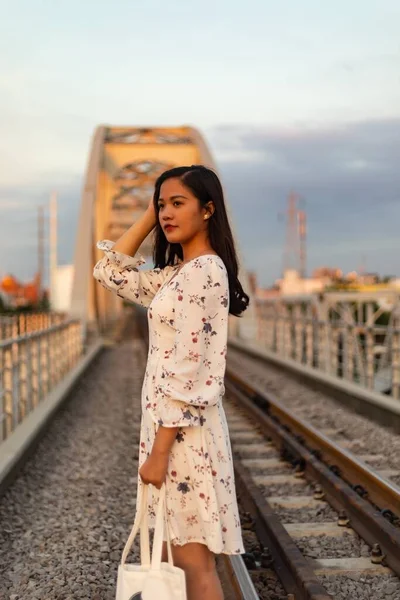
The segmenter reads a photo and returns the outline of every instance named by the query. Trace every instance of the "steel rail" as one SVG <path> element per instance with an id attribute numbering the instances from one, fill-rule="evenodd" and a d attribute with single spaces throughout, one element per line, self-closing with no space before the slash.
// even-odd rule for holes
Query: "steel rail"
<path id="1" fill-rule="evenodd" d="M 284 456 L 301 465 L 307 478 L 320 483 L 330 504 L 337 510 L 344 510 L 351 526 L 369 545 L 379 544 L 385 558 L 385 562 L 396 574 L 400 576 L 400 529 L 391 524 L 376 507 L 365 499 L 327 465 L 322 461 L 318 451 L 314 452 L 304 445 L 304 440 L 300 440 L 295 432 L 291 432 L 287 424 L 281 423 L 275 414 L 268 414 L 268 401 L 264 400 L 264 405 L 260 401 L 265 395 L 264 391 L 255 392 L 256 385 L 239 376 L 239 368 L 233 374 L 230 368 L 225 381 L 227 392 L 232 394 L 240 404 L 255 420 L 267 436 L 274 440 Z"/>
<path id="2" fill-rule="evenodd" d="M 246 566 L 240 555 L 230 555 L 222 554 L 217 556 L 217 561 L 219 573 L 222 571 L 222 582 L 225 600 L 259 600 L 259 596 L 257 593 Z"/>
<path id="3" fill-rule="evenodd" d="M 257 404 L 267 411 L 270 416 L 277 418 L 282 425 L 289 427 L 291 431 L 302 439 L 308 448 L 318 452 L 321 459 L 336 469 L 336 473 L 351 484 L 359 486 L 360 491 L 365 493 L 371 502 L 382 510 L 389 510 L 395 513 L 400 513 L 400 488 L 393 483 L 385 479 L 372 469 L 364 462 L 342 447 L 311 425 L 296 415 L 282 404 L 278 399 L 260 385 L 241 374 L 239 365 L 233 369 L 230 362 L 227 368 L 227 376 L 249 394 Z"/>
<path id="4" fill-rule="evenodd" d="M 256 534 L 263 547 L 267 547 L 274 561 L 273 566 L 286 592 L 293 595 L 297 600 L 333 600 L 319 581 L 312 567 L 311 561 L 304 557 L 294 541 L 284 527 L 252 478 L 249 471 L 234 454 L 235 481 L 242 505 L 251 516 L 253 520 Z"/>

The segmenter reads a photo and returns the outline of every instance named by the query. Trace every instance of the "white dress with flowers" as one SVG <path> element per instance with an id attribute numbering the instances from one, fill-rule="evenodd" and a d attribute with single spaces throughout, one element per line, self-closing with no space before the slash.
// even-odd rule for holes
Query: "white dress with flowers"
<path id="1" fill-rule="evenodd" d="M 219 256 L 209 254 L 198 257 L 182 265 L 168 266 L 162 269 L 142 270 L 137 268 L 146 261 L 139 253 L 134 257 L 113 251 L 113 241 L 103 240 L 97 243 L 97 247 L 105 252 L 105 256 L 95 265 L 93 275 L 104 287 L 129 301 L 148 307 L 149 348 L 142 390 L 142 411 L 139 462 L 139 469 L 150 453 L 158 426 L 179 428 L 170 454 L 166 485 L 166 499 L 169 531 L 172 542 L 181 545 L 191 542 L 202 542 L 214 553 L 238 554 L 244 552 L 236 495 L 229 433 L 222 403 L 226 362 L 229 297 L 228 277 L 224 263 Z M 156 488 L 149 486 L 149 525 L 153 528 L 158 495 Z M 143 483 L 138 475 L 138 507 Z"/>

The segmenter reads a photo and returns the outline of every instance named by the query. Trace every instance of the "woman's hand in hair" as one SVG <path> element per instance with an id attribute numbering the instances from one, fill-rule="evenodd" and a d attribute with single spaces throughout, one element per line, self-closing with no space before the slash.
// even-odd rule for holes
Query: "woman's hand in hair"
<path id="1" fill-rule="evenodd" d="M 153 199 L 152 198 L 146 210 L 146 214 L 148 217 L 154 224 L 153 226 L 155 226 L 157 222 L 157 215 L 155 210 L 154 205 Z"/>

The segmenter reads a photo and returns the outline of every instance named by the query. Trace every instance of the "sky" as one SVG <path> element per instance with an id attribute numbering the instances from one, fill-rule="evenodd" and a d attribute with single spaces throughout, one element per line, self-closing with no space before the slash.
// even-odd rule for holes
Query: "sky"
<path id="1" fill-rule="evenodd" d="M 12 3 L 2 1 L 2 17 L 0 27 L 0 275 L 11 272 L 25 281 L 33 276 L 37 261 L 37 205 L 47 203 L 51 190 L 57 190 L 59 201 L 59 263 L 72 262 L 83 177 L 93 131 L 98 124 L 163 126 L 189 124 L 201 130 L 212 152 L 226 191 L 236 238 L 245 267 L 256 272 L 261 285 L 268 285 L 281 275 L 285 234 L 284 212 L 290 191 L 298 193 L 308 218 L 308 272 L 320 265 L 337 266 L 346 271 L 363 267 L 368 271 L 399 275 L 400 160 L 400 5 L 398 0 L 338 0 L 329 3 L 315 0 L 249 0 L 245 3 L 234 0 L 171 1 L 67 1 L 17 0 Z"/>

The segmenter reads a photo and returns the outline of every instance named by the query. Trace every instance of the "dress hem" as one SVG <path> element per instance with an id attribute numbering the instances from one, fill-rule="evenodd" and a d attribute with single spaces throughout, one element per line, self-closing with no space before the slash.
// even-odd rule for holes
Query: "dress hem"
<path id="1" fill-rule="evenodd" d="M 210 544 L 203 540 L 205 539 L 195 538 L 185 541 L 178 542 L 178 538 L 174 537 L 176 538 L 171 538 L 171 546 L 183 546 L 189 543 L 200 543 L 207 546 L 209 550 L 215 554 L 239 555 L 244 554 L 245 550 L 244 548 L 238 552 L 239 551 L 232 551 L 223 549 L 219 549 L 213 548 L 211 544 Z M 239 547 L 242 547 L 242 542 L 240 542 Z M 162 541 L 166 542 L 167 540 L 165 539 Z"/>

